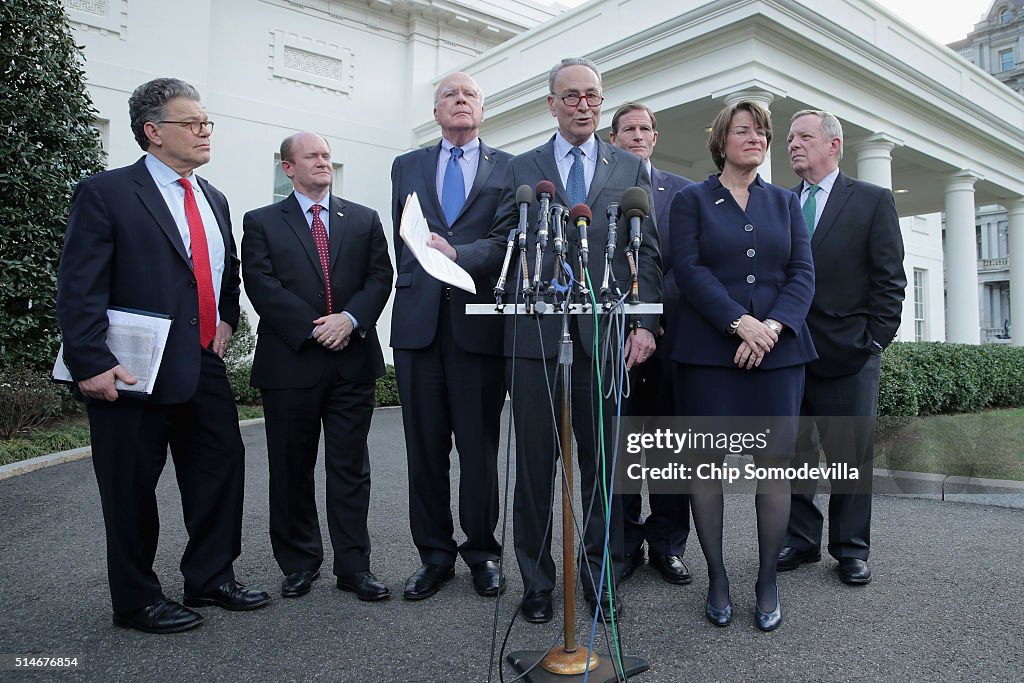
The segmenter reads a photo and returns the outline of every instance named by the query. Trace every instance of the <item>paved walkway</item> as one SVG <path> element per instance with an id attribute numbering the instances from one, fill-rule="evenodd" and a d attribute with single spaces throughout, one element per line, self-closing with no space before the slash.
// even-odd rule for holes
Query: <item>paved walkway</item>
<path id="1" fill-rule="evenodd" d="M 495 604 L 474 594 L 466 567 L 459 562 L 456 579 L 430 600 L 414 603 L 400 599 L 404 578 L 419 565 L 407 524 L 407 484 L 400 411 L 385 409 L 376 413 L 370 441 L 374 469 L 370 521 L 374 570 L 397 596 L 383 603 L 360 603 L 325 576 L 308 596 L 294 601 L 277 598 L 281 576 L 273 560 L 267 532 L 267 465 L 262 425 L 246 426 L 247 474 L 242 556 L 235 564 L 240 581 L 270 590 L 276 599 L 262 611 L 240 614 L 205 608 L 206 623 L 196 631 L 170 636 L 149 636 L 111 626 L 104 558 L 104 538 L 98 495 L 89 459 L 60 465 L 0 482 L 0 655 L 78 655 L 80 666 L 73 678 L 100 681 L 435 681 L 486 682 Z M 648 658 L 652 669 L 634 680 L 648 682 L 769 680 L 796 681 L 876 681 L 1020 680 L 1024 665 L 1024 510 L 893 496 L 876 496 L 872 564 L 875 580 L 868 587 L 852 588 L 838 582 L 831 559 L 780 576 L 785 621 L 779 631 L 763 635 L 751 623 L 756 562 L 753 499 L 745 495 L 727 498 L 726 553 L 738 616 L 731 628 L 715 629 L 702 618 L 707 573 L 694 534 L 686 556 L 696 581 L 687 587 L 670 586 L 645 566 L 621 590 L 627 608 L 620 627 L 624 652 Z M 183 582 L 176 566 L 185 541 L 175 482 L 169 467 L 160 483 L 162 533 L 156 566 L 168 595 L 180 600 Z M 541 626 L 515 622 L 507 650 L 546 648 L 560 639 L 560 608 L 556 603 L 556 621 Z M 509 589 L 497 609 L 499 635 L 505 631 L 523 589 L 508 540 Z M 50 679 L 57 675 L 0 671 L 0 680 Z M 322 511 L 323 471 L 318 482 Z M 505 681 L 514 676 L 506 665 Z"/>

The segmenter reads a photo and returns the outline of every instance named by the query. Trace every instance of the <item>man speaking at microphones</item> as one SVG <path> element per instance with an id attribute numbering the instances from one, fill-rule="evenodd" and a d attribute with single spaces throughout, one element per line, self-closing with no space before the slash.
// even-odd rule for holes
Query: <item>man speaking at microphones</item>
<path id="1" fill-rule="evenodd" d="M 601 77 L 595 64 L 587 59 L 569 58 L 558 63 L 549 71 L 548 109 L 559 125 L 556 133 L 547 143 L 512 159 L 490 236 L 473 244 L 452 246 L 434 236 L 432 244 L 474 275 L 497 273 L 505 253 L 509 231 L 517 222 L 516 188 L 523 184 L 536 188 L 541 181 L 548 181 L 556 187 L 552 202 L 571 207 L 585 203 L 595 215 L 604 216 L 609 204 L 620 202 L 625 190 L 635 185 L 650 193 L 649 176 L 640 159 L 596 139 L 603 100 Z M 551 596 L 555 578 L 548 528 L 555 475 L 557 432 L 548 395 L 559 401 L 557 357 L 562 330 L 561 316 L 549 314 L 538 321 L 521 319 L 517 326 L 512 315 L 505 320 L 505 353 L 514 414 L 517 451 L 517 474 L 514 505 L 516 554 L 526 590 L 520 611 L 528 622 L 546 622 L 552 617 Z M 614 502 L 608 510 L 610 564 L 602 587 L 596 586 L 600 580 L 607 515 L 599 481 L 601 449 L 595 437 L 600 394 L 593 363 L 595 344 L 594 320 L 588 316 L 571 316 L 570 330 L 575 356 L 572 378 L 572 408 L 580 471 L 583 507 L 588 513 L 582 521 L 587 564 L 579 568 L 585 595 L 593 611 L 600 605 L 602 618 L 609 619 L 612 607 L 621 614 L 621 602 L 607 592 L 607 576 L 616 586 L 624 570 L 621 508 Z M 642 222 L 639 271 L 639 295 L 644 302 L 660 302 L 661 263 L 654 223 L 648 216 Z M 654 351 L 658 315 L 637 316 L 637 327 L 624 338 L 626 366 L 645 362 Z M 629 231 L 619 231 L 613 268 L 618 282 L 631 282 L 630 269 L 622 255 L 628 245 Z M 566 263 L 578 271 L 579 255 L 574 220 L 566 246 Z M 605 267 L 603 258 L 589 260 L 590 283 L 601 283 Z M 604 245 L 608 235 L 602 221 L 590 227 L 588 240 Z M 529 212 L 530 240 L 535 241 L 539 205 L 533 203 Z M 611 444 L 606 443 L 608 487 L 611 479 Z M 552 250 L 545 259 L 545 279 L 551 276 Z M 616 414 L 610 401 L 603 406 L 606 419 Z M 611 435 L 609 419 L 604 430 L 606 440 Z M 611 366 L 602 368 L 602 378 L 613 371 Z M 574 272 L 574 277 L 583 282 L 584 273 Z"/>
<path id="2" fill-rule="evenodd" d="M 625 530 L 626 577 L 645 562 L 643 544 L 647 542 L 651 564 L 667 582 L 680 585 L 690 583 L 691 575 L 682 559 L 689 533 L 689 496 L 685 494 L 661 494 L 649 496 L 651 512 L 646 519 L 642 518 L 641 494 L 624 494 L 623 507 Z M 614 145 L 641 157 L 651 177 L 654 214 L 662 253 L 669 253 L 671 234 L 669 207 L 676 193 L 691 181 L 681 176 L 654 168 L 650 159 L 658 139 L 656 117 L 648 107 L 635 101 L 621 105 L 613 117 L 609 139 Z M 675 415 L 671 362 L 666 351 L 672 347 L 673 325 L 667 322 L 680 295 L 669 260 L 665 259 L 662 286 L 663 313 L 658 331 L 658 348 L 653 358 L 633 369 L 628 413 L 635 416 Z"/>
<path id="3" fill-rule="evenodd" d="M 392 209 L 397 275 L 391 339 L 403 416 L 408 465 L 411 531 L 422 565 L 408 578 L 403 597 L 415 601 L 433 596 L 445 581 L 453 577 L 456 559 L 460 554 L 472 573 L 474 589 L 482 596 L 494 596 L 504 589 L 504 579 L 498 575 L 500 548 L 494 534 L 498 517 L 497 454 L 501 412 L 506 394 L 501 349 L 502 325 L 495 317 L 465 315 L 466 303 L 493 302 L 492 290 L 498 267 L 476 279 L 477 296 L 446 285 L 426 273 L 398 235 L 406 196 L 416 191 L 428 228 L 456 245 L 470 243 L 488 234 L 511 155 L 483 144 L 477 133 L 484 116 L 484 95 L 470 75 L 454 72 L 441 81 L 435 93 L 434 114 L 443 134 L 439 144 L 397 157 L 392 166 Z M 467 540 L 456 546 L 450 500 L 449 460 L 453 434 L 460 461 L 459 522 Z"/>

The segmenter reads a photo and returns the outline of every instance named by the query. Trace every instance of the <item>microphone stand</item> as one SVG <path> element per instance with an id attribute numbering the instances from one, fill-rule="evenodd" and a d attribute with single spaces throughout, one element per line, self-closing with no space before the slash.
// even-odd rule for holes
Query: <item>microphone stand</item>
<path id="1" fill-rule="evenodd" d="M 500 274 L 493 291 L 495 298 L 495 304 L 498 310 L 502 310 L 504 307 L 503 297 L 504 299 L 506 278 L 512 255 L 516 242 L 517 228 L 514 228 L 510 231 L 507 243 L 506 251 L 501 269 Z"/>

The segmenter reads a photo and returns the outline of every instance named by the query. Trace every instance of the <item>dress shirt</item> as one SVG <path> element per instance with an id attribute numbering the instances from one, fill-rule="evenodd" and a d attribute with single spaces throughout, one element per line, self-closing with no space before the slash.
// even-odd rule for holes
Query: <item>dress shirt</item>
<path id="1" fill-rule="evenodd" d="M 814 223 L 816 229 L 830 193 L 839 172 L 838 166 L 818 183 L 819 188 L 815 194 L 816 208 Z M 800 197 L 801 208 L 807 200 L 809 195 L 810 182 L 804 180 Z"/>
<path id="2" fill-rule="evenodd" d="M 480 153 L 480 141 L 477 137 L 461 147 L 463 155 L 459 161 L 462 170 L 465 189 L 465 198 L 469 196 L 479 165 Z M 446 139 L 442 138 L 435 177 L 435 181 L 438 200 L 443 204 L 443 184 L 445 171 L 451 156 L 451 150 L 454 146 Z"/>
<path id="3" fill-rule="evenodd" d="M 145 160 L 146 167 L 157 186 L 169 210 L 181 237 L 186 252 L 191 260 L 191 241 L 189 228 L 184 206 L 185 189 L 177 182 L 182 176 L 151 153 L 147 153 Z M 187 178 L 191 184 L 207 238 L 207 247 L 211 268 L 212 286 L 217 307 L 217 323 L 220 323 L 219 307 L 222 279 L 225 266 L 225 246 L 219 223 L 205 195 L 195 180 L 195 174 L 191 173 Z"/>
<path id="4" fill-rule="evenodd" d="M 571 153 L 572 146 L 559 132 L 555 135 L 553 144 L 555 159 L 563 188 L 567 188 L 568 177 L 574 158 Z M 596 137 L 592 135 L 589 139 L 579 146 L 583 153 L 582 159 L 583 163 L 585 188 L 588 195 L 595 174 L 597 161 L 598 147 Z"/>
<path id="5" fill-rule="evenodd" d="M 310 209 L 315 204 L 322 206 L 320 217 L 324 224 L 327 235 L 330 236 L 330 193 L 326 192 L 319 200 L 314 200 L 308 197 L 296 189 L 294 194 L 302 210 L 308 226 L 312 231 L 313 214 Z M 359 327 L 358 322 L 352 314 L 347 311 L 341 311 L 352 320 L 354 330 Z"/>

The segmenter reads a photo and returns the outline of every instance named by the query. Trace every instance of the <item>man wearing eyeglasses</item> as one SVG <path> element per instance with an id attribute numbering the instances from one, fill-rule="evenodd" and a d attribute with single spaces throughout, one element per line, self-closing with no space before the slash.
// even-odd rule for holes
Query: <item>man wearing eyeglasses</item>
<path id="1" fill-rule="evenodd" d="M 434 116 L 441 129 L 442 140 L 433 147 L 412 151 L 395 159 L 392 168 L 392 211 L 395 251 L 398 270 L 391 337 L 402 409 L 408 464 L 410 529 L 422 563 L 405 584 L 404 597 L 412 601 L 428 598 L 453 576 L 458 555 L 469 566 L 475 591 L 486 598 L 504 591 L 505 581 L 498 569 L 501 547 L 494 534 L 498 518 L 497 456 L 501 413 L 505 398 L 504 361 L 501 350 L 502 322 L 494 317 L 465 315 L 465 304 L 493 302 L 494 273 L 477 279 L 477 295 L 444 285 L 424 271 L 398 235 L 406 198 L 415 191 L 428 227 L 456 244 L 467 244 L 488 235 L 511 155 L 485 145 L 478 135 L 484 116 L 484 96 L 474 79 L 465 73 L 452 73 L 439 82 L 434 99 Z M 459 521 L 466 540 L 456 545 L 450 499 L 449 469 L 453 435 L 459 458 Z"/>
<path id="2" fill-rule="evenodd" d="M 552 201 L 571 207 L 585 202 L 594 216 L 590 231 L 589 281 L 599 288 L 604 274 L 603 248 L 607 239 L 606 207 L 621 201 L 624 190 L 635 185 L 651 194 L 649 175 L 640 159 L 596 138 L 604 99 L 599 71 L 592 61 L 571 57 L 556 64 L 549 72 L 547 105 L 559 128 L 546 144 L 513 158 L 489 238 L 454 248 L 434 234 L 432 244 L 473 274 L 496 275 L 502 264 L 508 232 L 519 223 L 515 189 L 524 184 L 534 188 L 545 179 L 557 188 Z M 547 315 L 538 320 L 505 316 L 505 353 L 515 421 L 517 452 L 517 474 L 514 507 L 516 553 L 525 588 L 521 609 L 525 620 L 539 623 L 551 620 L 555 569 L 550 550 L 550 523 L 555 475 L 557 432 L 550 397 L 558 401 L 558 356 L 562 327 L 561 315 Z M 600 610 L 601 619 L 610 619 L 612 610 L 621 615 L 622 603 L 616 595 L 613 601 L 607 587 L 618 585 L 624 571 L 621 505 L 614 499 L 607 517 L 604 502 L 611 491 L 612 419 L 617 411 L 610 400 L 603 404 L 605 449 L 595 437 L 595 425 L 599 425 L 599 391 L 593 366 L 595 338 L 593 318 L 572 315 L 570 329 L 576 358 L 572 373 L 572 407 L 581 476 L 583 509 L 589 512 L 582 521 L 586 559 L 580 569 L 584 593 L 592 611 Z M 639 297 L 646 302 L 660 302 L 661 262 L 653 220 L 649 216 L 643 221 L 639 263 Z M 645 362 L 654 352 L 658 315 L 636 317 L 637 326 L 623 338 L 627 366 Z M 618 283 L 625 291 L 632 278 L 623 253 L 631 237 L 627 221 L 620 224 L 613 270 Z M 538 211 L 536 202 L 529 209 L 529 253 L 533 254 Z M 578 251 L 571 227 L 567 260 L 576 269 Z M 601 581 L 606 525 L 609 533 L 608 563 Z M 550 279 L 554 261 L 549 248 L 542 277 Z M 606 384 L 614 369 L 610 364 L 601 370 Z M 508 282 L 515 282 L 521 277 L 512 271 Z"/>
<path id="3" fill-rule="evenodd" d="M 106 531 L 108 576 L 116 625 L 153 633 L 181 632 L 202 624 L 202 616 L 188 607 L 217 606 L 230 610 L 253 610 L 270 602 L 267 593 L 246 588 L 235 580 L 232 563 L 240 555 L 244 454 L 236 408 L 222 359 L 239 317 L 239 272 L 226 197 L 193 171 L 209 161 L 212 128 L 194 87 L 178 79 L 160 78 L 139 86 L 129 99 L 131 129 L 146 155 L 133 165 L 105 172 L 80 182 L 73 195 L 58 278 L 57 312 L 63 334 L 64 358 L 89 415 L 93 462 L 99 487 Z M 115 382 L 136 385 L 136 379 L 121 365 L 106 344 L 108 307 L 126 308 L 167 317 L 172 321 L 156 383 L 148 400 L 126 395 Z M 170 445 L 189 540 L 181 560 L 186 606 L 165 597 L 153 568 L 159 528 L 155 489 Z"/>

